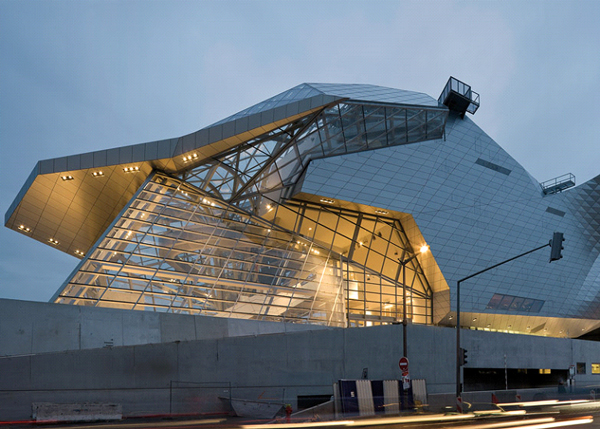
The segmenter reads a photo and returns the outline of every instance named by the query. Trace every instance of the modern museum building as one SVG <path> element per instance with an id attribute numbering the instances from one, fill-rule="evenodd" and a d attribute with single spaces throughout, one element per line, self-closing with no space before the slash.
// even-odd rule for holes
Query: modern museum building
<path id="1" fill-rule="evenodd" d="M 5 226 L 80 260 L 48 304 L 21 312 L 19 321 L 49 307 L 57 314 L 77 311 L 79 327 L 115 317 L 140 321 L 135 341 L 101 339 L 97 353 L 106 353 L 106 342 L 127 349 L 158 343 L 169 348 L 169 339 L 195 342 L 228 340 L 239 355 L 265 341 L 290 359 L 295 352 L 276 341 L 307 343 L 320 358 L 317 367 L 329 365 L 329 353 L 319 336 L 327 336 L 342 349 L 352 348 L 357 370 L 345 368 L 330 378 L 360 378 L 363 367 L 379 379 L 399 378 L 391 371 L 405 351 L 407 330 L 413 378 L 426 378 L 430 391 L 453 392 L 453 345 L 457 316 L 457 281 L 460 285 L 460 327 L 471 358 L 466 368 L 505 368 L 509 347 L 527 348 L 509 366 L 513 371 L 576 368 L 576 378 L 600 385 L 600 309 L 600 175 L 578 186 L 570 173 L 541 184 L 469 118 L 479 108 L 479 95 L 465 84 L 451 77 L 437 100 L 423 93 L 363 84 L 302 84 L 191 134 L 182 137 L 39 161 L 7 212 Z M 196 330 L 235 325 L 239 335 L 203 334 L 178 339 L 176 332 L 156 341 L 145 330 L 143 320 L 195 321 Z M 355 335 L 358 342 L 382 341 L 372 347 L 390 351 L 394 365 L 359 359 L 361 346 L 348 344 Z M 554 347 L 571 351 L 559 364 L 548 360 Z M 38 350 L 45 352 L 93 353 L 80 346 Z M 447 377 L 435 383 L 430 367 L 449 367 Z M 475 273 L 537 248 L 542 248 L 473 277 Z M 561 258 L 549 264 L 550 253 L 562 246 Z M 450 352 L 446 363 L 437 363 L 435 354 Z M 558 231 L 566 241 L 547 246 Z M 246 375 L 231 376 L 227 382 L 242 383 Z M 492 350 L 505 361 L 490 362 Z M 170 380 L 183 378 L 180 368 Z M 404 351 L 399 347 L 404 330 Z M 272 383 L 291 383 L 280 378 Z"/>

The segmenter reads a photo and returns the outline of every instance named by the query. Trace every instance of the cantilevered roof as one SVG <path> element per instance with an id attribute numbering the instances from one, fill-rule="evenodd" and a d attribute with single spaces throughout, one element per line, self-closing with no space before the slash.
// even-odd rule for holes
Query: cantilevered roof
<path id="1" fill-rule="evenodd" d="M 368 102 L 438 107 L 439 103 L 427 94 L 367 84 L 342 84 L 320 83 L 304 83 L 241 111 L 212 125 L 221 124 L 247 116 L 279 107 L 308 98 L 322 95 L 343 99 Z"/>
<path id="2" fill-rule="evenodd" d="M 39 161 L 5 215 L 6 226 L 65 252 L 81 257 L 96 241 L 131 199 L 152 171 L 159 170 L 172 174 L 186 170 L 217 154 L 288 123 L 344 101 L 405 106 L 424 106 L 430 109 L 448 110 L 431 97 L 421 93 L 364 84 L 310 84 L 304 83 L 191 134 L 182 137 Z"/>

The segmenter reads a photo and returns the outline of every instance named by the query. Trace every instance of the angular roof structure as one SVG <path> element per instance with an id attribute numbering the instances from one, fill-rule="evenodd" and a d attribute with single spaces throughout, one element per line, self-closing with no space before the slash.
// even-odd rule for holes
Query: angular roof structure
<path id="1" fill-rule="evenodd" d="M 237 145 L 281 126 L 289 122 L 345 100 L 391 103 L 406 107 L 420 105 L 437 111 L 447 111 L 427 94 L 363 84 L 302 84 L 191 134 L 176 138 L 39 161 L 5 215 L 5 226 L 26 233 L 38 241 L 55 246 L 58 250 L 79 256 L 88 250 L 131 198 L 150 173 L 155 169 L 169 173 L 181 172 Z M 58 244 L 50 242 L 48 238 L 55 238 Z"/>
<path id="2" fill-rule="evenodd" d="M 81 259 L 76 269 L 51 299 L 59 303 L 339 326 L 370 326 L 410 318 L 415 323 L 454 325 L 456 280 L 548 242 L 555 230 L 566 234 L 564 258 L 548 265 L 548 253 L 537 252 L 463 283 L 461 290 L 464 327 L 541 335 L 577 337 L 600 327 L 600 176 L 574 188 L 574 176 L 551 189 L 539 183 L 465 114 L 477 111 L 480 96 L 459 80 L 451 77 L 438 100 L 422 93 L 362 84 L 302 84 L 191 134 L 177 138 L 40 161 L 6 214 L 6 226 Z M 415 249 L 427 243 L 431 252 L 417 256 Z"/>

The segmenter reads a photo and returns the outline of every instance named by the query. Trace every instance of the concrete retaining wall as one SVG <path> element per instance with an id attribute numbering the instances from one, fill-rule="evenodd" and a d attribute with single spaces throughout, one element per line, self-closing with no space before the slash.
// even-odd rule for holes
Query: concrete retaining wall
<path id="1" fill-rule="evenodd" d="M 333 381 L 360 378 L 365 367 L 371 379 L 397 379 L 401 375 L 397 364 L 402 350 L 402 325 L 349 329 L 332 329 L 133 346 L 128 346 L 0 358 L 0 420 L 21 419 L 30 417 L 32 402 L 106 402 L 122 404 L 124 416 L 177 412 L 229 412 L 228 401 L 218 398 L 270 399 L 292 404 L 295 410 L 297 395 L 331 395 Z M 600 355 L 600 343 L 465 330 L 463 346 L 470 350 L 469 366 L 504 366 L 504 353 L 511 357 L 506 361 L 511 368 L 542 368 L 565 369 L 575 362 L 590 362 Z M 454 329 L 414 325 L 407 328 L 411 377 L 426 379 L 428 394 L 433 395 L 454 391 L 455 333 Z M 591 382 L 600 383 L 600 375 L 587 374 L 575 377 L 580 386 Z"/>
<path id="2" fill-rule="evenodd" d="M 122 419 L 122 407 L 120 404 L 98 403 L 69 403 L 65 404 L 49 403 L 32 403 L 32 417 L 35 421 L 42 422 L 70 422 L 120 420 Z"/>
<path id="3" fill-rule="evenodd" d="M 345 329 L 205 317 L 135 312 L 8 300 L 0 300 L 0 371 L 0 420 L 31 418 L 31 405 L 35 402 L 73 403 L 121 403 L 124 416 L 151 414 L 198 412 L 226 412 L 230 410 L 227 398 L 270 399 L 292 404 L 295 410 L 298 395 L 332 395 L 332 383 L 342 379 L 360 379 L 366 368 L 369 379 L 399 379 L 398 361 L 402 354 L 402 325 Z M 591 374 L 591 363 L 600 363 L 600 343 L 574 340 L 463 330 L 462 346 L 469 351 L 469 368 L 503 368 L 505 360 L 508 368 L 545 368 L 565 370 L 578 363 L 585 363 L 587 372 L 575 376 L 578 387 L 600 384 L 600 374 Z M 409 324 L 407 332 L 411 379 L 426 379 L 428 393 L 434 397 L 451 396 L 455 389 L 455 329 Z"/>
<path id="4" fill-rule="evenodd" d="M 167 313 L 156 313 L 103 308 L 75 306 L 40 302 L 0 299 L 0 356 L 10 356 L 72 350 L 78 350 L 117 346 L 135 345 L 219 338 L 321 329 L 319 326 L 247 320 L 218 318 L 203 316 L 195 316 Z"/>

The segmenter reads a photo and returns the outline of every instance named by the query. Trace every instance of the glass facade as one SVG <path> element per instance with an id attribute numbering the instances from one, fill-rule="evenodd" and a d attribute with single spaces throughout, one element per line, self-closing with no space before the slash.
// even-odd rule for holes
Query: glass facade
<path id="1" fill-rule="evenodd" d="M 245 212 L 205 193 L 179 179 L 156 172 L 99 244 L 84 261 L 56 299 L 57 303 L 193 314 L 339 326 L 361 326 L 392 322 L 402 318 L 402 287 L 396 282 L 400 273 L 397 257 L 406 251 L 408 244 L 400 224 L 396 220 L 326 208 L 303 202 L 294 202 L 270 211 L 285 218 L 292 230 Z M 419 323 L 431 323 L 431 291 L 418 264 L 415 260 L 406 266 L 407 316 Z"/>
<path id="2" fill-rule="evenodd" d="M 455 281 L 547 242 L 557 230 L 566 236 L 564 258 L 549 265 L 546 251 L 536 252 L 473 278 L 461 285 L 461 305 L 464 327 L 560 337 L 581 335 L 596 328 L 600 314 L 598 287 L 600 276 L 600 175 L 574 188 L 574 179 L 560 182 L 551 193 L 531 175 L 463 113 L 479 98 L 469 87 L 451 77 L 439 101 L 422 93 L 362 84 L 302 84 L 196 132 L 182 137 L 39 161 L 6 214 L 6 227 L 82 260 L 76 269 L 52 298 L 53 302 L 339 326 L 364 326 L 403 320 L 403 307 L 414 322 L 455 325 Z M 404 273 L 401 266 L 425 240 L 432 251 L 409 262 Z"/>
<path id="3" fill-rule="evenodd" d="M 414 251 L 398 219 L 337 208 L 325 197 L 318 203 L 294 199 L 294 188 L 312 159 L 441 138 L 447 114 L 436 108 L 421 108 L 344 102 L 304 117 L 238 145 L 208 160 L 190 164 L 186 170 L 176 175 L 155 171 L 55 298 L 56 303 L 98 306 L 337 326 L 367 326 L 403 320 L 404 298 L 406 295 L 406 317 L 417 323 L 432 323 L 432 291 L 416 258 L 406 265 L 404 274 L 399 260 L 406 260 Z M 194 161 L 196 156 L 188 154 L 185 159 Z"/>
<path id="4" fill-rule="evenodd" d="M 261 207 L 263 200 L 277 201 L 291 196 L 293 188 L 312 159 L 321 158 L 441 138 L 443 135 L 447 112 L 439 109 L 348 103 L 341 103 L 314 115 L 308 116 L 237 146 L 228 152 L 183 173 L 180 177 L 199 188 L 219 198 L 232 203 L 245 210 L 261 215 L 265 214 L 266 203 Z"/>

